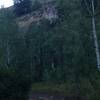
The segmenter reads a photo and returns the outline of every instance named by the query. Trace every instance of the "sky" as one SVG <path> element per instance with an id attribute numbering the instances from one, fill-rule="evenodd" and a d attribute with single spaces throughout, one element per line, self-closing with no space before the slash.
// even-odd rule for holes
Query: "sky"
<path id="1" fill-rule="evenodd" d="M 12 5 L 13 5 L 13 0 L 0 0 L 0 8 L 3 4 L 5 6 L 3 7 L 8 7 Z"/>

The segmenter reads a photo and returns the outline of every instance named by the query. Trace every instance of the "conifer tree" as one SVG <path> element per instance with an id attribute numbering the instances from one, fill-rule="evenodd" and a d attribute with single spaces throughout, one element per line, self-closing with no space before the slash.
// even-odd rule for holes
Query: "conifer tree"
<path id="1" fill-rule="evenodd" d="M 31 12 L 31 3 L 32 5 L 31 0 L 14 0 L 14 7 L 15 9 L 14 10 L 17 16 L 20 16 L 28 13 Z"/>

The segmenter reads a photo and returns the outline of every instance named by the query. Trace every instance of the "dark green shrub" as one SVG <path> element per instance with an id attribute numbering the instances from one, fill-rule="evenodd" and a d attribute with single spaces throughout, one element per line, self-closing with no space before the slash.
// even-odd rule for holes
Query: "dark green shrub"
<path id="1" fill-rule="evenodd" d="M 24 73 L 23 75 L 23 73 L 19 71 L 19 72 L 12 69 L 0 69 L 0 100 L 5 100 L 3 99 L 12 100 L 24 100 L 28 97 L 27 96 L 29 90 L 30 84 L 30 80 L 29 76 L 28 76 Z"/>

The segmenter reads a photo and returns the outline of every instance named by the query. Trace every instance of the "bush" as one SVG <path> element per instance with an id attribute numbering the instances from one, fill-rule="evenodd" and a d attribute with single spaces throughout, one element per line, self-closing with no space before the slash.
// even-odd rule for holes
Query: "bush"
<path id="1" fill-rule="evenodd" d="M 35 0 L 33 5 L 32 8 L 33 11 L 38 10 L 43 7 L 42 6 L 42 5 L 39 1 Z"/>
<path id="2" fill-rule="evenodd" d="M 4 99 L 11 100 L 25 100 L 27 98 L 27 94 L 29 90 L 30 84 L 30 78 L 26 75 L 24 74 L 23 76 L 23 73 L 16 71 L 12 69 L 0 69 L 0 100 L 6 100 Z"/>

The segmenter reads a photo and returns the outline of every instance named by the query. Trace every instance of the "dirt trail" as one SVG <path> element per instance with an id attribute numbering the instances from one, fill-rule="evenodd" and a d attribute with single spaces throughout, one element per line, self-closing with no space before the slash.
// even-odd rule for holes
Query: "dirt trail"
<path id="1" fill-rule="evenodd" d="M 65 96 L 59 93 L 43 93 L 35 92 L 30 94 L 32 95 L 29 97 L 29 100 L 81 100 L 79 96 L 75 97 L 77 96 Z"/>

